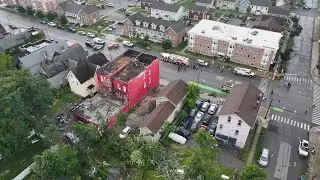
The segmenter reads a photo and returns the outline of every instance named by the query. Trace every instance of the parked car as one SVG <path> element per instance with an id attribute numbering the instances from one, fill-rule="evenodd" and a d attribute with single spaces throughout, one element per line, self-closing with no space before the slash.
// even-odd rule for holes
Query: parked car
<path id="1" fill-rule="evenodd" d="M 196 114 L 196 115 L 194 119 L 194 121 L 198 123 L 199 122 L 201 121 L 204 115 L 204 113 L 200 111 Z"/>
<path id="2" fill-rule="evenodd" d="M 126 11 L 126 8 L 122 7 L 117 10 L 121 11 Z"/>
<path id="3" fill-rule="evenodd" d="M 106 5 L 109 7 L 114 7 L 113 3 L 107 3 Z"/>
<path id="4" fill-rule="evenodd" d="M 86 35 L 87 33 L 83 31 L 79 31 L 77 32 L 81 35 Z"/>
<path id="5" fill-rule="evenodd" d="M 208 114 L 213 115 L 214 115 L 218 108 L 218 105 L 216 104 L 211 104 L 208 110 Z"/>
<path id="6" fill-rule="evenodd" d="M 261 166 L 266 167 L 268 163 L 269 154 L 269 150 L 264 148 L 262 151 L 262 153 L 258 162 Z"/>
<path id="7" fill-rule="evenodd" d="M 99 38 L 93 38 L 93 43 L 100 45 L 105 45 L 105 41 Z"/>
<path id="8" fill-rule="evenodd" d="M 119 48 L 119 44 L 117 43 L 113 43 L 108 45 L 108 49 L 112 49 Z"/>
<path id="9" fill-rule="evenodd" d="M 193 122 L 190 128 L 190 131 L 194 133 L 198 130 L 198 126 L 199 122 L 193 121 Z"/>
<path id="10" fill-rule="evenodd" d="M 104 30 L 110 31 L 114 30 L 110 27 L 108 27 Z"/>
<path id="11" fill-rule="evenodd" d="M 304 6 L 303 9 L 308 10 L 312 9 L 311 8 L 307 6 Z"/>
<path id="12" fill-rule="evenodd" d="M 49 22 L 48 25 L 52 27 L 56 27 L 57 25 L 57 24 L 53 22 Z"/>
<path id="13" fill-rule="evenodd" d="M 206 62 L 203 60 L 198 59 L 196 62 L 197 64 L 203 66 L 207 67 L 208 66 L 208 62 Z"/>
<path id="14" fill-rule="evenodd" d="M 88 32 L 86 35 L 89 37 L 93 38 L 97 37 L 92 33 Z"/>
<path id="15" fill-rule="evenodd" d="M 46 24 L 48 23 L 44 20 L 42 20 L 41 19 L 40 24 Z"/>
<path id="16" fill-rule="evenodd" d="M 185 138 L 182 136 L 178 134 L 174 133 L 169 133 L 168 137 L 174 141 L 181 144 L 185 144 L 186 142 L 186 138 Z"/>
<path id="17" fill-rule="evenodd" d="M 210 134 L 214 136 L 216 131 L 217 126 L 217 122 L 211 122 L 211 123 L 208 127 L 207 125 L 206 131 L 210 133 Z"/>
<path id="18" fill-rule="evenodd" d="M 62 30 L 66 28 L 64 26 L 59 24 L 60 25 L 57 25 L 58 30 L 59 29 L 63 29 Z"/>
<path id="19" fill-rule="evenodd" d="M 77 30 L 73 27 L 69 27 L 68 30 L 69 31 L 75 33 L 76 33 Z"/>
<path id="20" fill-rule="evenodd" d="M 123 41 L 123 45 L 128 47 L 132 47 L 131 48 L 135 45 L 134 44 L 128 41 Z"/>
<path id="21" fill-rule="evenodd" d="M 127 125 L 119 135 L 120 138 L 124 138 L 131 132 L 132 128 L 128 126 Z"/>
<path id="22" fill-rule="evenodd" d="M 306 140 L 300 140 L 298 154 L 299 152 L 299 155 L 306 157 L 308 156 L 309 144 L 310 143 Z"/>
<path id="23" fill-rule="evenodd" d="M 228 17 L 224 17 L 220 19 L 221 22 L 226 23 L 227 23 L 229 18 Z"/>
<path id="24" fill-rule="evenodd" d="M 196 101 L 196 105 L 198 109 L 201 108 L 202 104 L 203 106 L 204 100 L 200 99 L 199 99 Z"/>
<path id="25" fill-rule="evenodd" d="M 201 111 L 204 112 L 206 112 L 210 104 L 209 102 L 204 102 L 201 107 Z"/>
<path id="26" fill-rule="evenodd" d="M 193 117 L 192 117 L 188 116 L 190 117 L 185 118 L 183 122 L 182 123 L 184 127 L 188 128 L 191 123 L 193 123 Z"/>
<path id="27" fill-rule="evenodd" d="M 194 117 L 196 114 L 197 109 L 196 111 L 196 109 L 192 109 L 189 114 L 190 117 Z"/>
<path id="28" fill-rule="evenodd" d="M 9 27 L 9 28 L 13 29 L 17 29 L 18 28 L 14 25 L 10 24 Z"/>
<path id="29" fill-rule="evenodd" d="M 134 5 L 133 4 L 129 4 L 128 7 L 134 7 Z"/>
<path id="30" fill-rule="evenodd" d="M 183 127 L 179 127 L 177 133 L 178 134 L 184 137 L 184 138 L 188 139 L 192 136 L 191 135 L 190 131 Z"/>
<path id="31" fill-rule="evenodd" d="M 204 125 L 204 129 L 205 127 L 206 129 L 209 124 L 211 120 L 212 116 L 208 114 L 204 115 L 201 125 L 202 124 L 203 127 Z"/>
<path id="32" fill-rule="evenodd" d="M 104 45 L 95 45 L 93 48 L 94 51 L 97 51 L 103 49 Z"/>

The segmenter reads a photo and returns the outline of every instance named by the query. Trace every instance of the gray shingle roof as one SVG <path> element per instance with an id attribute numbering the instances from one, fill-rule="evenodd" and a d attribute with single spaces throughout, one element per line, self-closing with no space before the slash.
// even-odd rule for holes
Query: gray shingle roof
<path id="1" fill-rule="evenodd" d="M 158 9 L 171 12 L 177 12 L 180 8 L 181 6 L 173 4 L 169 4 L 162 2 L 156 1 L 152 3 L 151 8 L 152 9 Z"/>
<path id="2" fill-rule="evenodd" d="M 274 17 L 270 17 L 270 18 L 263 20 L 256 26 L 255 26 L 256 28 L 265 30 L 277 32 L 281 32 L 281 28 L 282 26 L 280 22 L 276 19 Z"/>
<path id="3" fill-rule="evenodd" d="M 75 68 L 71 70 L 73 74 L 77 77 L 78 81 L 82 84 L 88 80 L 93 77 L 96 71 L 97 65 L 92 64 L 87 62 L 83 62 L 79 64 Z"/>
<path id="4" fill-rule="evenodd" d="M 103 53 L 99 52 L 98 53 L 90 54 L 92 55 L 88 56 L 88 62 L 96 65 L 103 66 L 103 65 L 108 63 L 109 62 L 110 62 L 105 56 Z"/>
<path id="5" fill-rule="evenodd" d="M 269 6 L 268 13 L 269 14 L 275 14 L 285 16 L 289 16 L 290 12 L 287 10 L 280 7 L 272 6 L 270 8 Z"/>
<path id="6" fill-rule="evenodd" d="M 263 96 L 263 94 L 257 87 L 250 83 L 243 83 L 245 84 L 238 85 L 232 88 L 223 105 L 218 115 L 227 115 L 238 114 L 238 116 L 242 118 L 250 127 L 253 127 L 255 123 L 256 119 L 261 103 Z"/>
<path id="7" fill-rule="evenodd" d="M 269 0 L 251 0 L 251 5 L 261 6 L 265 7 L 269 7 L 271 4 Z"/>
<path id="8" fill-rule="evenodd" d="M 151 29 L 151 25 L 152 23 L 157 25 L 157 28 L 153 30 L 161 31 L 160 30 L 160 25 L 164 26 L 165 30 L 166 30 L 171 27 L 176 33 L 180 33 L 182 31 L 186 28 L 185 24 L 184 24 L 180 21 L 168 21 L 154 18 L 150 17 L 143 16 L 141 13 L 137 13 L 128 17 L 129 20 L 136 26 L 137 26 L 135 22 L 137 20 L 140 22 L 145 22 L 149 23 L 148 27 L 142 27 L 145 28 Z M 143 23 L 141 23 L 141 28 L 143 25 Z"/>
<path id="9" fill-rule="evenodd" d="M 196 5 L 189 8 L 189 10 L 191 10 L 201 12 L 205 12 L 206 11 L 212 13 L 212 11 L 213 9 L 205 7 L 206 6 L 200 6 Z"/>
<path id="10" fill-rule="evenodd" d="M 82 5 L 77 4 L 69 2 L 70 1 L 64 2 L 63 2 L 58 5 L 66 12 L 69 12 L 74 14 L 78 14 L 82 9 L 86 14 L 89 14 L 99 11 L 99 8 L 97 6 L 91 5 L 90 6 Z"/>
<path id="11" fill-rule="evenodd" d="M 165 97 L 176 106 L 181 102 L 187 93 L 188 91 L 188 87 L 187 83 L 182 80 L 173 80 L 175 81 L 171 81 L 159 94 L 158 97 Z"/>

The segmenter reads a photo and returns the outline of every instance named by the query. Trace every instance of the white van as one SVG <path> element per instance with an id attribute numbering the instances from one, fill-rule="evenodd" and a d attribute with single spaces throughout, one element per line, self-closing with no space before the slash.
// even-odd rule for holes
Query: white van
<path id="1" fill-rule="evenodd" d="M 208 111 L 208 114 L 213 115 L 214 115 L 218 107 L 216 104 L 211 104 Z"/>
<path id="2" fill-rule="evenodd" d="M 184 137 L 179 135 L 175 133 L 170 133 L 168 136 L 169 138 L 176 142 L 181 144 L 185 144 L 186 142 L 186 138 L 184 138 Z"/>
<path id="3" fill-rule="evenodd" d="M 196 62 L 198 64 L 202 66 L 206 66 L 207 67 L 208 66 L 208 62 L 206 62 L 203 60 L 198 59 Z"/>
<path id="4" fill-rule="evenodd" d="M 128 126 L 127 125 L 119 135 L 120 138 L 125 138 L 131 131 L 131 127 Z"/>

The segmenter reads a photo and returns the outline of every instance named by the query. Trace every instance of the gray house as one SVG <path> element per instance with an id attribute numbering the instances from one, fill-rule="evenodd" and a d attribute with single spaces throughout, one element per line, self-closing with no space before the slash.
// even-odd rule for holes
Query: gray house
<path id="1" fill-rule="evenodd" d="M 13 47 L 18 46 L 24 44 L 28 42 L 30 38 L 30 33 L 29 35 L 28 31 L 26 31 L 16 34 L 10 34 L 5 36 L 1 39 L 0 40 L 0 52 L 6 51 L 7 50 Z"/>
<path id="2" fill-rule="evenodd" d="M 28 44 L 22 47 L 21 48 L 22 52 L 20 56 L 18 54 L 18 62 L 19 66 L 23 69 L 27 69 L 33 75 L 37 75 L 45 77 L 53 87 L 58 87 L 63 84 L 67 82 L 66 77 L 69 71 L 69 68 L 75 67 L 78 62 L 84 60 L 87 55 L 88 55 L 81 45 L 77 44 L 69 47 L 65 42 L 55 42 L 44 40 L 34 44 Z"/>
<path id="3" fill-rule="evenodd" d="M 248 8 L 250 5 L 251 4 L 249 0 L 238 0 L 236 5 L 236 9 L 240 12 L 246 13 Z"/>

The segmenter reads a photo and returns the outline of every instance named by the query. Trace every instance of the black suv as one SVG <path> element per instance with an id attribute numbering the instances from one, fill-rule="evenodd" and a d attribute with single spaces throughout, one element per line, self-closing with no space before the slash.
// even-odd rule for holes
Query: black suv
<path id="1" fill-rule="evenodd" d="M 73 33 L 76 33 L 77 30 L 73 27 L 69 27 L 68 30 L 69 31 Z"/>
<path id="2" fill-rule="evenodd" d="M 192 136 L 191 135 L 190 131 L 183 127 L 179 127 L 177 133 L 178 134 L 186 138 L 187 139 L 188 139 Z"/>

